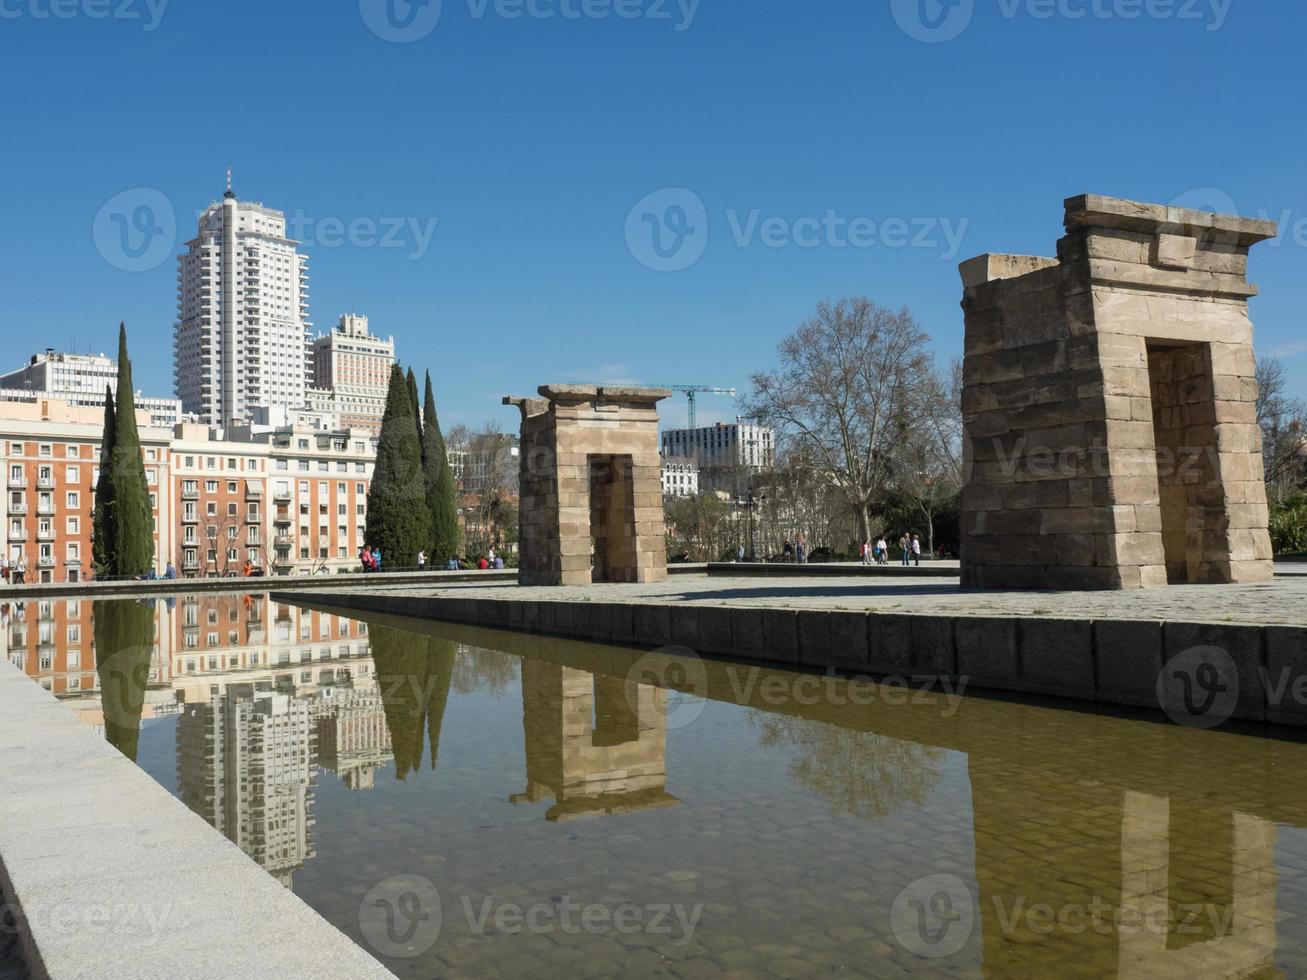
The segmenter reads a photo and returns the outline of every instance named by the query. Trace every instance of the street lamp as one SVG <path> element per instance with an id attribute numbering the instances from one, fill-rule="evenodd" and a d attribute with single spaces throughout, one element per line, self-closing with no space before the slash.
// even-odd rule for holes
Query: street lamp
<path id="1" fill-rule="evenodd" d="M 755 496 L 754 491 L 750 488 L 746 504 L 749 514 L 749 562 L 756 562 L 756 536 L 754 520 L 755 511 L 759 505 L 765 502 L 766 498 L 765 494 Z"/>

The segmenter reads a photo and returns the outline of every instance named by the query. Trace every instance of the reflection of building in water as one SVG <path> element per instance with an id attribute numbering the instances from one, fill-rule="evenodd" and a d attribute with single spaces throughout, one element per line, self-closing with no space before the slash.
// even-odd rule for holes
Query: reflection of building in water
<path id="1" fill-rule="evenodd" d="M 257 690 L 248 685 L 232 685 L 206 703 L 188 705 L 180 718 L 177 733 L 179 790 L 183 801 L 288 887 L 293 873 L 314 855 L 311 812 L 317 761 L 311 703 L 269 690 Z"/>
<path id="2" fill-rule="evenodd" d="M 379 691 L 338 688 L 325 690 L 318 704 L 317 730 L 319 757 L 322 765 L 336 772 L 346 787 L 352 790 L 369 790 L 374 788 L 376 770 L 394 759 L 390 734 L 387 728 L 383 699 Z"/>
<path id="3" fill-rule="evenodd" d="M 1005 764 L 990 767 L 982 761 L 971 770 L 977 885 L 986 977 L 1043 976 L 1058 962 L 1077 962 L 1086 973 L 1127 978 L 1223 978 L 1283 975 L 1275 969 L 1277 903 L 1274 823 L 1206 801 L 1125 790 L 1111 795 L 1098 780 L 1066 780 L 1033 766 L 1021 772 Z"/>
<path id="4" fill-rule="evenodd" d="M 550 797 L 556 802 L 546 815 L 552 821 L 619 813 L 678 804 L 678 800 L 666 792 L 666 690 L 528 658 L 521 663 L 527 778 L 527 791 L 511 797 L 512 802 L 536 803 Z"/>

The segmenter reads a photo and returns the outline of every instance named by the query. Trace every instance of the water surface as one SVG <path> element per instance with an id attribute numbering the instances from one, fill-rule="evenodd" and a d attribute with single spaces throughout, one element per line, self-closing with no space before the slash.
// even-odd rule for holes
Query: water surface
<path id="1" fill-rule="evenodd" d="M 1307 971 L 1304 878 L 1307 862 L 1307 748 L 1291 741 L 901 688 L 588 644 L 425 623 L 349 619 L 233 594 L 152 602 L 38 602 L 4 606 L 6 655 L 285 885 L 402 976 L 1045 976 L 1295 976 Z"/>

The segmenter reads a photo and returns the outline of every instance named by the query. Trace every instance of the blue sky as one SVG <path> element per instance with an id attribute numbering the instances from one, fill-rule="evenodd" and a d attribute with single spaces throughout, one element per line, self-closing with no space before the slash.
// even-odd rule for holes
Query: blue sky
<path id="1" fill-rule="evenodd" d="M 1301 316 L 1307 285 L 1307 203 L 1300 61 L 1307 11 L 1302 5 L 1234 0 L 927 0 L 801 3 L 758 0 L 460 0 L 412 8 L 403 0 L 222 0 L 52 0 L 0 0 L 0 78 L 5 83 L 4 222 L 0 252 L 6 368 L 42 347 L 110 350 L 118 320 L 129 322 L 139 388 L 169 392 L 176 254 L 233 165 L 238 195 L 286 211 L 310 243 L 312 319 L 323 330 L 353 308 L 397 340 L 403 361 L 432 369 L 445 422 L 516 421 L 497 401 L 549 381 L 626 380 L 746 387 L 750 373 L 773 365 L 775 345 L 825 297 L 864 294 L 886 306 L 911 308 L 946 359 L 961 351 L 959 261 L 985 250 L 1051 254 L 1061 230 L 1061 200 L 1085 192 L 1289 216 L 1286 236 L 1255 251 L 1249 275 L 1264 291 L 1253 307 L 1260 352 L 1285 352 L 1298 378 L 1307 355 Z M 176 213 L 142 271 L 130 271 L 105 212 L 145 199 Z M 733 417 L 730 400 L 704 399 L 700 418 Z M 659 255 L 646 214 L 661 222 Z M 685 416 L 680 399 L 665 413 L 673 423 Z"/>

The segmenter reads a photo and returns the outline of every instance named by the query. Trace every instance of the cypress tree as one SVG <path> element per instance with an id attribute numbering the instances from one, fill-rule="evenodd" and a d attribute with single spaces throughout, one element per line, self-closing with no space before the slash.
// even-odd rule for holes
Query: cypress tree
<path id="1" fill-rule="evenodd" d="M 114 575 L 121 577 L 143 575 L 154 563 L 153 520 L 135 413 L 131 363 L 128 356 L 125 326 L 120 324 L 117 388 L 113 453 L 109 461 L 111 488 L 111 527 L 110 542 L 115 552 L 111 566 Z M 102 472 L 106 463 L 102 457 Z"/>
<path id="2" fill-rule="evenodd" d="M 431 514 L 425 505 L 425 486 L 417 424 L 413 408 L 413 400 L 402 369 L 397 365 L 392 369 L 372 480 L 369 491 L 365 543 L 382 551 L 382 569 L 408 569 L 416 566 L 418 550 L 426 548 L 431 537 Z"/>
<path id="3" fill-rule="evenodd" d="M 457 556 L 461 546 L 454 482 L 451 469 L 448 462 L 446 446 L 439 425 L 431 380 L 427 371 L 425 381 L 422 439 L 426 500 L 432 517 L 433 533 L 429 562 L 432 567 L 441 568 L 452 558 Z"/>
<path id="4" fill-rule="evenodd" d="M 415 376 L 413 369 L 410 367 L 407 372 L 406 377 L 406 382 L 409 393 L 412 406 L 413 415 L 419 438 L 419 443 L 421 440 L 421 404 L 418 393 Z"/>
<path id="5" fill-rule="evenodd" d="M 114 450 L 116 424 L 114 395 L 111 388 L 106 385 L 106 400 L 99 472 L 96 487 L 92 524 L 93 530 L 93 564 L 97 576 L 112 576 L 115 563 L 115 551 L 113 540 L 111 462 Z"/>

